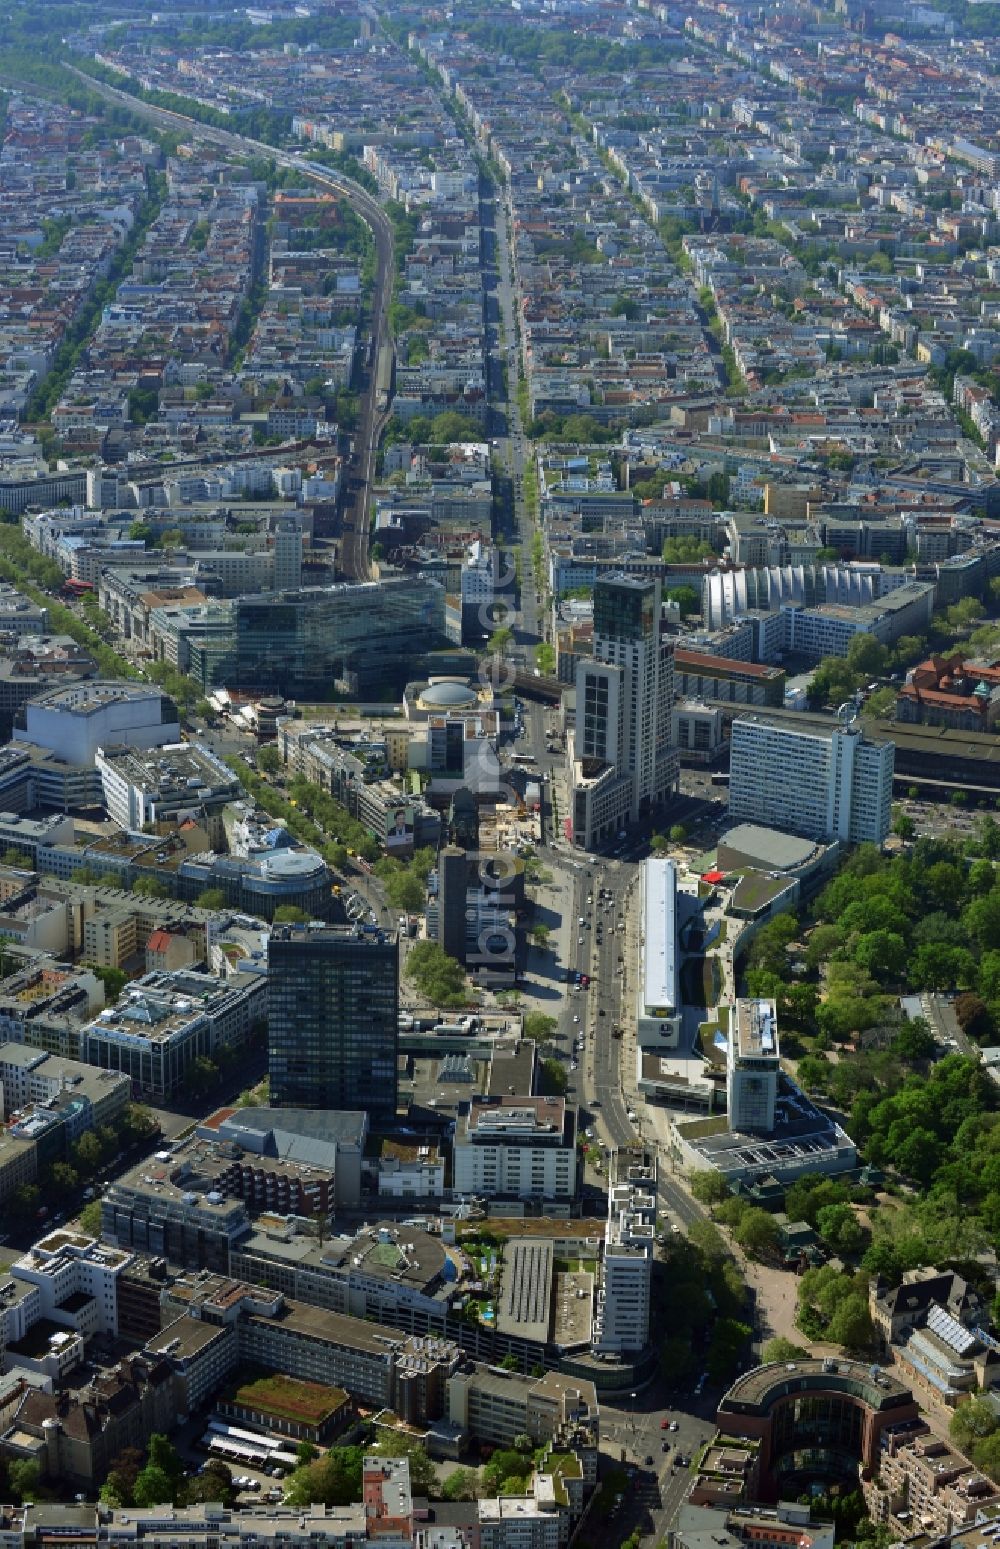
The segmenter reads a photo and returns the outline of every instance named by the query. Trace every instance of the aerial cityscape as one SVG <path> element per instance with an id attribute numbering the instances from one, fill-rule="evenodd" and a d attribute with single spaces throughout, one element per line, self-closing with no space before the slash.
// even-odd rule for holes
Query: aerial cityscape
<path id="1" fill-rule="evenodd" d="M 9 0 L 0 29 L 0 1549 L 362 1549 L 997 1549 L 1000 1531 L 1000 0 L 452 0 L 292 0 L 220 9 L 207 0 Z"/>

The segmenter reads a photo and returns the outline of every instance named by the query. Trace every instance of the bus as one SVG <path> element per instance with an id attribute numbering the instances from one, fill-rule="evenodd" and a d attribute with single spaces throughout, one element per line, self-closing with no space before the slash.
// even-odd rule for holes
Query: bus
<path id="1" fill-rule="evenodd" d="M 532 768 L 536 766 L 537 760 L 533 755 L 527 754 L 514 754 L 511 759 L 511 766 L 517 768 Z"/>

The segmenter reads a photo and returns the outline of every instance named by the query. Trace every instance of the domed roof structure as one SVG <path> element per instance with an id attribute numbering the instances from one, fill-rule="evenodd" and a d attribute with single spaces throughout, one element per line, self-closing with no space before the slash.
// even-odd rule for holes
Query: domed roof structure
<path id="1" fill-rule="evenodd" d="M 431 683 L 421 691 L 418 701 L 419 707 L 434 710 L 448 710 L 473 708 L 479 699 L 476 690 L 467 683 L 454 680 L 445 680 Z"/>

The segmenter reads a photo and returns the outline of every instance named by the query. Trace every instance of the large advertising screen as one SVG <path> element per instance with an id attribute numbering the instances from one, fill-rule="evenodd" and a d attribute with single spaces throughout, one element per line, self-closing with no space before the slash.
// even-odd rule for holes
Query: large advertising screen
<path id="1" fill-rule="evenodd" d="M 385 845 L 388 855 L 398 858 L 412 855 L 414 847 L 414 809 L 412 805 L 402 804 L 388 810 L 386 816 L 386 826 Z"/>

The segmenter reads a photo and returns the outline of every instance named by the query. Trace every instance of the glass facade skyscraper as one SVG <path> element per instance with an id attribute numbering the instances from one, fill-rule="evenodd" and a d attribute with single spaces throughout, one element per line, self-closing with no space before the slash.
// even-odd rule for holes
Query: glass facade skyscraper
<path id="1" fill-rule="evenodd" d="M 440 584 L 423 576 L 391 577 L 377 583 L 349 583 L 239 599 L 235 605 L 237 681 L 296 695 L 313 692 L 325 696 L 338 680 L 355 692 L 412 679 L 415 665 L 427 652 L 444 643 L 444 591 Z"/>
<path id="2" fill-rule="evenodd" d="M 678 788 L 680 758 L 672 743 L 673 677 L 673 641 L 662 624 L 660 581 L 619 572 L 599 577 L 594 588 L 594 628 L 592 658 L 578 660 L 576 679 L 576 721 L 572 742 L 572 820 L 574 843 L 588 849 L 607 840 L 650 808 L 665 803 Z"/>
<path id="3" fill-rule="evenodd" d="M 269 1064 L 270 1098 L 272 1105 L 368 1111 L 373 1128 L 395 1122 L 397 1098 L 398 995 L 398 944 L 394 933 L 356 927 L 279 925 L 272 931 L 269 948 Z"/>

